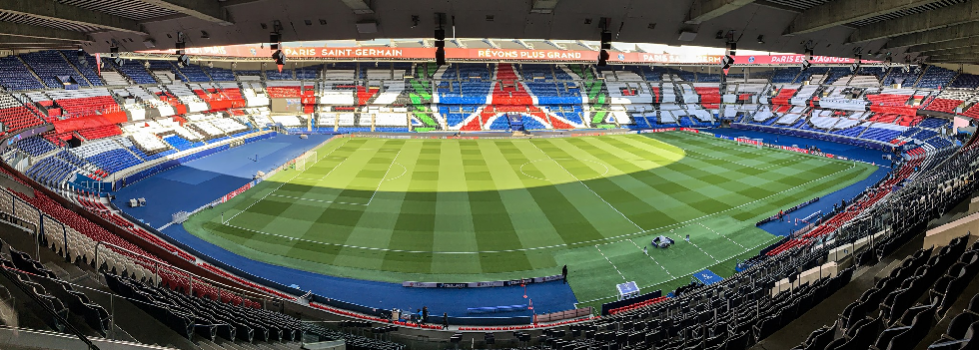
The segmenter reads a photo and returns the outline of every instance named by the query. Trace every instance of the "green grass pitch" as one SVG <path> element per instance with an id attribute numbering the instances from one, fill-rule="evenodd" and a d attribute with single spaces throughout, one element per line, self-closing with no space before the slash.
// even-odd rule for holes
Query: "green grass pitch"
<path id="1" fill-rule="evenodd" d="M 618 282 L 636 281 L 644 291 L 673 288 L 689 282 L 691 274 L 708 267 L 725 278 L 734 272 L 735 258 L 750 257 L 777 238 L 754 226 L 755 222 L 781 209 L 863 180 L 875 170 L 874 166 L 769 149 L 760 149 L 685 131 L 653 134 L 546 139 L 466 140 L 402 140 L 363 138 L 336 138 L 320 148 L 304 170 L 286 170 L 222 205 L 195 215 L 184 224 L 189 232 L 236 253 L 273 264 L 333 275 L 393 282 L 409 280 L 449 282 L 494 280 L 559 274 L 561 265 L 569 265 L 571 286 L 583 306 L 609 301 Z M 658 234 L 674 238 L 678 244 L 666 250 L 649 249 L 649 256 L 642 255 L 642 247 Z"/>

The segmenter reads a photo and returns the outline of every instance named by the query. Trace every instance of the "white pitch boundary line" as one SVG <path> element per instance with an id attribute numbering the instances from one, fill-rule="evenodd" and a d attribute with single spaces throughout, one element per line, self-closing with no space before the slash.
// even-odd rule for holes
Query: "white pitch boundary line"
<path id="1" fill-rule="evenodd" d="M 706 154 L 698 151 L 690 150 L 685 150 L 685 154 L 695 154 L 699 156 L 725 162 L 742 166 L 758 170 L 765 170 L 765 169 L 750 165 L 739 162 L 726 159 Z M 697 158 L 699 157 L 694 157 Z"/>
<path id="2" fill-rule="evenodd" d="M 649 233 L 676 227 L 684 227 L 689 225 L 688 223 L 717 215 L 779 195 L 786 192 L 791 191 L 815 181 L 818 181 L 850 169 L 848 168 L 796 186 L 753 201 L 747 202 L 735 207 L 682 222 L 628 234 L 574 243 L 570 246 L 583 246 L 589 244 L 610 244 L 620 242 L 628 237 Z M 493 253 L 503 253 L 533 251 L 560 248 L 568 248 L 570 245 L 566 243 L 546 246 L 502 250 L 484 251 L 415 251 L 358 246 L 309 240 L 302 240 L 311 243 L 357 249 L 411 253 L 440 254 L 470 254 Z M 225 221 L 224 225 L 256 233 L 280 237 L 290 237 L 231 225 Z"/>
<path id="3" fill-rule="evenodd" d="M 699 225 L 712 232 L 719 236 L 726 238 L 729 241 L 743 248 L 743 249 L 746 248 L 737 242 L 731 239 L 726 235 L 724 235 L 708 227 L 702 223 L 698 222 Z"/>
<path id="4" fill-rule="evenodd" d="M 668 270 L 655 259 L 652 255 L 646 254 L 649 258 L 653 261 L 662 269 L 672 278 L 674 277 Z M 630 240 L 625 240 L 630 242 L 639 249 L 643 251 L 643 248 L 636 244 L 633 240 L 629 239 Z"/>
<path id="5" fill-rule="evenodd" d="M 286 181 L 282 183 L 277 187 L 267 194 L 263 196 L 251 204 L 241 211 L 240 211 L 223 222 L 221 223 L 227 225 L 227 223 L 242 213 L 248 211 L 251 207 L 260 202 L 264 200 L 270 195 L 278 191 L 282 187 L 286 184 L 292 181 L 297 177 L 305 172 L 306 170 L 302 171 L 298 171 L 293 177 Z M 325 155 L 322 159 L 328 156 L 338 149 L 343 147 L 351 138 L 346 138 L 343 144 L 340 145 L 333 149 Z M 337 167 L 335 167 L 329 171 L 328 174 L 332 172 Z M 320 162 L 318 158 L 317 163 Z M 341 164 L 344 162 L 342 160 Z"/>
<path id="6" fill-rule="evenodd" d="M 598 245 L 595 245 L 595 247 L 602 257 L 606 259 L 613 267 L 616 271 L 624 280 L 625 281 L 627 280 L 625 276 L 621 273 L 614 263 L 612 263 L 610 259 L 604 255 L 604 253 L 599 249 Z"/>
<path id="7" fill-rule="evenodd" d="M 272 196 L 282 198 L 286 198 L 296 200 L 315 202 L 323 203 L 336 204 L 340 204 L 360 206 L 366 206 L 366 203 L 361 203 L 338 201 L 326 200 L 306 198 L 276 194 L 272 194 Z"/>
<path id="8" fill-rule="evenodd" d="M 606 204 L 612 209 L 619 214 L 626 220 L 638 229 L 642 231 L 645 230 L 630 219 L 623 213 L 616 208 L 596 192 L 583 182 L 576 176 L 569 171 L 556 160 L 537 146 L 533 142 L 529 141 L 529 143 L 543 154 L 554 161 L 556 165 L 557 165 L 568 174 L 584 187 L 591 192 L 598 198 Z"/>
<path id="9" fill-rule="evenodd" d="M 762 170 L 766 170 L 782 166 L 785 164 L 790 163 L 796 163 L 801 161 L 810 160 L 800 156 L 796 156 L 782 161 L 778 161 L 769 165 L 765 167 L 759 168 Z"/>
<path id="10" fill-rule="evenodd" d="M 399 149 L 388 168 L 385 174 L 380 181 L 376 189 L 365 205 L 366 206 L 370 205 L 378 192 L 379 192 L 381 187 L 391 170 L 395 163 L 403 148 L 399 148 Z"/>
<path id="11" fill-rule="evenodd" d="M 671 282 L 682 278 L 691 276 L 695 273 L 699 272 L 704 269 L 702 268 L 695 271 L 681 275 L 672 279 L 655 283 L 640 287 L 640 291 L 641 290 L 652 287 L 658 285 Z M 755 246 L 751 247 L 740 253 L 738 253 L 722 260 L 722 261 L 726 261 L 733 258 L 750 251 L 758 247 L 769 243 L 774 240 L 770 239 Z M 615 295 L 612 295 L 610 296 L 597 298 L 589 300 L 576 302 L 575 307 L 580 304 L 583 304 L 598 301 L 616 298 L 619 296 Z"/>
<path id="12" fill-rule="evenodd" d="M 698 249 L 703 253 L 716 261 L 716 263 L 720 263 L 722 261 L 720 260 L 719 260 L 710 254 L 705 251 L 693 242 L 692 242 L 689 240 L 687 240 L 687 243 L 689 243 L 694 246 Z"/>

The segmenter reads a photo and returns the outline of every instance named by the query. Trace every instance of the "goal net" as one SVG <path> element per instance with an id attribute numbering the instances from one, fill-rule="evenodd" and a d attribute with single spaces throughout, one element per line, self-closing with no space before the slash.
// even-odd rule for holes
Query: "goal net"
<path id="1" fill-rule="evenodd" d="M 305 171 L 307 168 L 307 166 L 311 166 L 317 162 L 317 151 L 312 151 L 304 154 L 296 159 L 295 166 L 296 170 L 301 171 Z"/>

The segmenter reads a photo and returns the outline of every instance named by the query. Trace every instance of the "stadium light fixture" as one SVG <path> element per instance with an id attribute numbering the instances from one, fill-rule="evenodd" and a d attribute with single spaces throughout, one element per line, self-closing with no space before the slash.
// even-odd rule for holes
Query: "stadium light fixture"
<path id="1" fill-rule="evenodd" d="M 276 64 L 280 73 L 282 72 L 283 67 L 285 64 L 286 57 L 282 50 L 276 50 L 272 55 L 272 57 Z"/>
<path id="2" fill-rule="evenodd" d="M 85 51 L 80 47 L 79 47 L 76 52 L 78 59 L 79 63 L 83 66 L 88 66 L 88 63 L 84 56 L 85 56 Z"/>
<path id="3" fill-rule="evenodd" d="M 732 55 L 725 55 L 722 60 L 722 68 L 728 70 L 726 69 L 730 69 L 732 64 L 734 64 L 734 59 Z"/>
<path id="4" fill-rule="evenodd" d="M 801 69 L 801 71 L 805 71 L 811 67 L 812 65 L 809 60 L 804 59 L 804 60 L 800 67 Z"/>
<path id="5" fill-rule="evenodd" d="M 178 58 L 178 64 L 179 68 L 185 68 L 190 66 L 190 60 L 189 56 L 184 53 L 182 50 Z"/>
<path id="6" fill-rule="evenodd" d="M 435 13 L 436 25 L 436 29 L 434 32 L 434 46 L 436 47 L 435 58 L 437 66 L 441 66 L 446 64 L 445 51 L 445 31 L 444 27 L 445 23 L 445 13 Z"/>
<path id="7" fill-rule="evenodd" d="M 597 65 L 601 67 L 607 66 L 607 61 L 610 57 L 608 50 L 611 50 L 612 35 L 610 31 L 604 29 L 602 33 L 601 32 L 600 49 Z M 609 21 L 602 21 L 602 23 L 606 23 Z"/>

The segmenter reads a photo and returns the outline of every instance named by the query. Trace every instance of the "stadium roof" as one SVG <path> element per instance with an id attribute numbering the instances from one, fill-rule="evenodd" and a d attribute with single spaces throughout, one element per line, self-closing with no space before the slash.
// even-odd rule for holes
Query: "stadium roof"
<path id="1" fill-rule="evenodd" d="M 937 62 L 977 64 L 978 1 L 956 0 L 609 0 L 505 0 L 483 1 L 459 0 L 329 0 L 0 0 L 0 49 L 84 47 L 89 52 L 107 52 L 114 42 L 122 51 L 146 50 L 149 43 L 155 49 L 173 49 L 180 31 L 189 47 L 217 46 L 265 42 L 279 22 L 284 41 L 351 40 L 368 41 L 381 38 L 425 38 L 434 35 L 436 13 L 445 13 L 447 36 L 477 38 L 509 38 L 565 40 L 597 40 L 601 34 L 600 23 L 607 23 L 615 41 L 714 47 L 724 47 L 729 33 L 738 41 L 738 48 L 765 51 L 803 53 L 807 42 L 817 55 L 851 57 L 858 51 L 866 57 L 889 53 L 903 61 L 906 52 Z M 503 45 L 522 45 L 518 42 L 502 41 Z"/>

